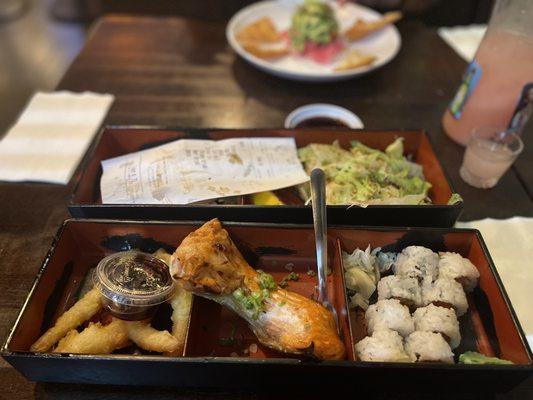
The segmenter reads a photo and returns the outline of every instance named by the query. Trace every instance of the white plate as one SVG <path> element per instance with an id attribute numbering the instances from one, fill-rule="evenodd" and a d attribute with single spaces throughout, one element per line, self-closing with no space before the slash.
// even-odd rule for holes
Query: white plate
<path id="1" fill-rule="evenodd" d="M 260 59 L 245 51 L 235 38 L 236 34 L 247 25 L 263 17 L 270 17 L 279 31 L 286 31 L 290 25 L 291 17 L 302 0 L 269 0 L 252 4 L 244 8 L 234 15 L 227 25 L 226 32 L 227 39 L 232 48 L 242 57 L 256 67 L 266 72 L 280 77 L 294 80 L 314 82 L 321 82 L 342 80 L 355 77 L 369 72 L 381 67 L 393 59 L 401 48 L 401 37 L 396 27 L 391 25 L 363 39 L 349 44 L 347 49 L 355 49 L 362 53 L 377 56 L 376 61 L 371 65 L 347 71 L 333 71 L 333 65 L 321 65 L 311 60 L 294 55 L 290 55 L 273 61 Z M 381 18 L 381 14 L 366 7 L 348 2 L 342 7 L 330 2 L 336 13 L 341 32 L 350 27 L 357 18 L 371 21 Z"/>

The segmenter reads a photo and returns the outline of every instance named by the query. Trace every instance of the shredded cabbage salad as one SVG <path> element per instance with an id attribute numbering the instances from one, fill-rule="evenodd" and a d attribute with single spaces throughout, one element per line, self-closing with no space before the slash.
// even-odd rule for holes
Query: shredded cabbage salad
<path id="1" fill-rule="evenodd" d="M 389 145 L 384 152 L 368 147 L 358 141 L 352 141 L 350 150 L 342 149 L 336 140 L 332 145 L 314 143 L 302 148 L 298 152 L 300 160 L 308 174 L 315 168 L 322 168 L 326 175 L 326 200 L 329 205 L 356 205 L 365 206 L 375 204 L 393 204 L 414 205 L 431 203 L 428 194 L 431 184 L 425 180 L 423 173 L 422 166 L 407 159 L 403 154 L 403 138 L 398 138 Z M 308 201 L 310 197 L 310 189 L 309 184 L 300 185 L 300 192 L 304 200 Z"/>

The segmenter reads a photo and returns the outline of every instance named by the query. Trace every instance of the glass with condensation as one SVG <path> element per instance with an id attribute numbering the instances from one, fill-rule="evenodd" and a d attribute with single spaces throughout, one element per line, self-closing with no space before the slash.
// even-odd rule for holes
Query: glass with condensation
<path id="1" fill-rule="evenodd" d="M 460 169 L 460 176 L 465 182 L 472 186 L 485 189 L 494 187 L 505 173 L 509 169 L 523 149 L 523 143 L 519 135 L 515 132 L 492 126 L 487 126 L 476 128 L 471 135 L 467 145 L 462 165 Z"/>
<path id="2" fill-rule="evenodd" d="M 473 129 L 485 125 L 507 126 L 517 130 L 522 130 L 533 111 L 533 0 L 496 0 L 492 16 L 487 31 L 473 61 L 468 67 L 457 92 L 443 116 L 442 123 L 444 130 L 449 137 L 459 144 L 466 145 Z"/>

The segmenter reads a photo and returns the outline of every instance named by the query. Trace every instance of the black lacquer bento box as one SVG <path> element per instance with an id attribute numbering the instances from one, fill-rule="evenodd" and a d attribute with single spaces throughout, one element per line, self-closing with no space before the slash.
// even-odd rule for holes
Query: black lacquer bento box
<path id="1" fill-rule="evenodd" d="M 277 387 L 327 385 L 331 388 L 350 387 L 357 389 L 381 387 L 401 391 L 429 389 L 443 391 L 452 390 L 492 391 L 507 390 L 532 374 L 532 355 L 511 305 L 481 237 L 477 230 L 430 228 L 333 227 L 328 230 L 329 262 L 333 272 L 328 278 L 330 301 L 338 310 L 341 334 L 348 351 L 345 361 L 323 361 L 305 360 L 283 355 L 260 345 L 255 353 L 244 356 L 231 357 L 232 348 L 223 347 L 216 339 L 227 335 L 231 324 L 236 324 L 245 343 L 258 342 L 244 321 L 218 304 L 199 297 L 194 297 L 183 358 L 146 354 L 79 355 L 30 352 L 29 347 L 60 315 L 75 302 L 86 275 L 106 254 L 135 248 L 149 253 L 161 248 L 172 251 L 187 234 L 199 227 L 201 223 L 187 222 L 137 222 L 105 220 L 74 220 L 66 220 L 59 231 L 14 325 L 2 349 L 2 356 L 15 368 L 30 380 L 79 383 L 197 387 Z M 379 246 L 388 251 L 399 251 L 409 245 L 423 245 L 435 251 L 455 251 L 470 259 L 477 267 L 481 275 L 478 288 L 469 296 L 470 311 L 460 319 L 462 341 L 457 353 L 471 350 L 513 361 L 515 365 L 477 365 L 426 363 L 371 363 L 357 361 L 352 346 L 361 329 L 354 314 L 347 309 L 341 250 L 351 251 L 357 247 L 364 248 L 369 244 L 373 247 Z M 304 272 L 316 268 L 314 233 L 311 225 L 287 225 L 228 223 L 224 226 L 250 265 L 270 273 L 278 280 L 287 273 L 284 267 L 289 263 L 303 278 L 291 284 L 289 289 L 307 296 L 315 290 L 316 278 Z M 163 304 L 157 312 L 164 314 L 168 311 Z M 157 329 L 170 329 L 162 323 Z"/>
<path id="2" fill-rule="evenodd" d="M 84 168 L 76 185 L 68 206 L 71 216 L 78 218 L 94 218 L 160 220 L 205 220 L 216 217 L 223 221 L 282 223 L 312 223 L 312 214 L 310 206 L 306 206 L 297 193 L 296 188 L 287 188 L 275 192 L 285 205 L 273 206 L 259 206 L 252 203 L 250 196 L 241 196 L 222 199 L 214 203 L 198 203 L 187 205 L 125 204 L 102 204 L 100 189 L 100 179 L 102 175 L 101 161 L 150 148 L 183 138 L 216 140 L 232 138 L 255 137 L 294 137 L 298 148 L 314 143 L 330 144 L 337 139 L 342 147 L 349 148 L 350 140 L 358 140 L 370 147 L 383 150 L 398 137 L 404 137 L 405 153 L 412 156 L 413 161 L 422 165 L 426 179 L 432 184 L 429 195 L 432 200 L 432 205 L 373 205 L 365 208 L 354 206 L 328 206 L 328 219 L 331 224 L 387 226 L 429 226 L 452 227 L 462 212 L 463 202 L 447 205 L 453 190 L 440 164 L 424 131 L 376 131 L 341 129 L 300 129 L 296 130 L 276 129 L 210 130 L 179 130 L 154 128 L 106 127 L 102 131 L 85 161 Z"/>

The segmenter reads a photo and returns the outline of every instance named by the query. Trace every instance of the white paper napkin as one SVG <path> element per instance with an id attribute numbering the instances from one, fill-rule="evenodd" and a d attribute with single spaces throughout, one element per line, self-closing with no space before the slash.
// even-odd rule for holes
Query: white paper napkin
<path id="1" fill-rule="evenodd" d="M 48 93 L 39 92 L 34 95 L 14 125 L 0 142 L 0 180 L 13 182 L 30 181 L 67 184 L 101 124 L 114 99 L 113 95 L 107 94 L 63 92 Z"/>
<path id="2" fill-rule="evenodd" d="M 438 29 L 439 36 L 463 58 L 466 62 L 471 62 L 473 59 L 485 32 L 487 27 L 486 25 L 470 25 L 468 26 L 442 27 Z"/>
<path id="3" fill-rule="evenodd" d="M 533 299 L 533 218 L 516 217 L 504 220 L 487 219 L 469 222 L 458 222 L 456 227 L 474 228 L 480 231 L 484 239 L 515 310 L 528 339 L 529 344 L 533 349 L 533 313 L 532 309 Z"/>

